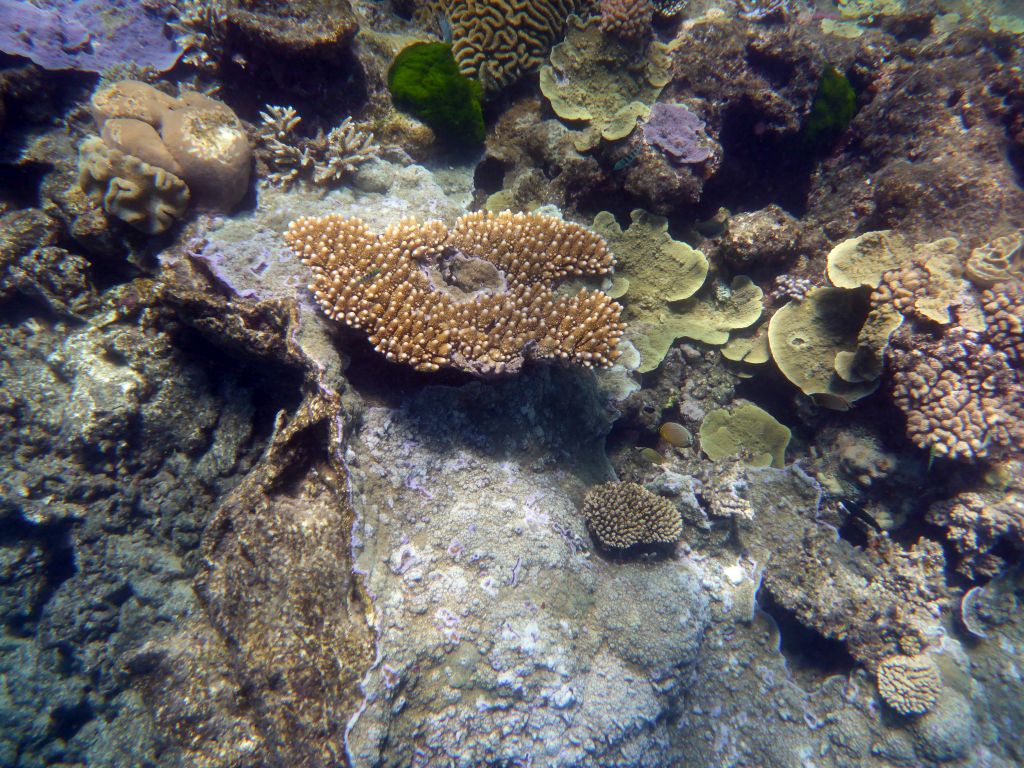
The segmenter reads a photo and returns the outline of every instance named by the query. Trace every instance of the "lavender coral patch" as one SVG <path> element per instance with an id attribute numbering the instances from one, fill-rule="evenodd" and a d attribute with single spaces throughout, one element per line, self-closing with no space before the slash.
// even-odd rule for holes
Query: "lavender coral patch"
<path id="1" fill-rule="evenodd" d="M 703 143 L 705 123 L 683 105 L 658 103 L 652 107 L 649 118 L 643 127 L 644 138 L 651 145 L 658 148 L 676 163 L 685 164 L 703 162 L 711 156 L 711 150 Z"/>
<path id="2" fill-rule="evenodd" d="M 73 69 L 81 71 L 100 72 L 116 65 L 127 64 L 152 67 L 160 71 L 170 70 L 181 54 L 164 32 L 164 21 L 147 11 L 138 0 L 49 0 L 35 5 L 23 0 L 0 0 L 0 52 L 28 58 L 41 67 L 51 70 Z"/>

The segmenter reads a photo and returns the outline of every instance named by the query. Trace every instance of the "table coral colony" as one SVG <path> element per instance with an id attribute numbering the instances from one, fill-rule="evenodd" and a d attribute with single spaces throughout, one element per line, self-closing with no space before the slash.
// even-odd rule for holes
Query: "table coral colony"
<path id="1" fill-rule="evenodd" d="M 366 332 L 377 350 L 393 360 L 430 372 L 447 366 L 482 374 L 516 371 L 526 359 L 561 359 L 587 367 L 609 367 L 618 355 L 617 345 L 626 327 L 619 320 L 621 306 L 599 291 L 580 289 L 574 295 L 555 292 L 559 284 L 570 278 L 611 273 L 615 261 L 602 238 L 581 226 L 541 215 L 477 213 L 463 215 L 450 230 L 439 222 L 405 221 L 377 236 L 360 220 L 334 216 L 299 219 L 290 225 L 286 238 L 293 251 L 313 270 L 312 292 L 329 317 Z"/>

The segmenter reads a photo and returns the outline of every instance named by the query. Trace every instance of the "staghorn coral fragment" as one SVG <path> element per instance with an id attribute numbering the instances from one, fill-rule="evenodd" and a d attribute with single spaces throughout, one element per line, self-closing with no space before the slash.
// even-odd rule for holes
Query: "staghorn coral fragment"
<path id="1" fill-rule="evenodd" d="M 930 711 L 937 701 L 943 685 L 939 669 L 933 660 L 927 655 L 919 654 L 914 656 L 897 655 L 887 658 L 878 666 L 877 679 L 879 692 L 887 704 L 902 715 L 919 715 Z"/>
<path id="2" fill-rule="evenodd" d="M 305 218 L 292 222 L 285 237 L 293 252 L 314 271 L 310 289 L 328 317 L 366 332 L 371 343 L 391 361 L 405 363 L 425 372 L 452 367 L 479 374 L 514 372 L 528 359 L 560 359 L 587 367 L 609 367 L 618 355 L 616 347 L 625 327 L 618 321 L 621 307 L 600 292 L 582 289 L 572 295 L 555 291 L 568 278 L 609 273 L 615 261 L 600 237 L 577 225 L 541 215 L 477 213 L 462 216 L 451 229 L 436 221 L 420 225 L 408 219 L 376 235 L 360 220 L 341 217 Z"/>
<path id="3" fill-rule="evenodd" d="M 603 546 L 609 549 L 626 549 L 635 545 L 674 544 L 682 534 L 682 517 L 670 500 L 655 494 L 636 483 L 615 481 L 595 486 L 588 491 L 583 501 L 583 514 L 594 537 Z"/>
<path id="4" fill-rule="evenodd" d="M 556 114 L 565 121 L 586 121 L 590 126 L 573 142 L 580 152 L 594 148 L 601 140 L 612 141 L 627 137 L 635 128 L 638 120 L 649 116 L 651 106 L 670 79 L 668 47 L 656 41 L 650 43 L 641 57 L 632 56 L 625 44 L 602 35 L 598 18 L 583 22 L 579 17 L 571 16 L 565 41 L 551 49 L 550 63 L 541 68 L 540 87 Z"/>
<path id="5" fill-rule="evenodd" d="M 699 434 L 702 450 L 714 462 L 739 454 L 749 457 L 748 462 L 751 466 L 784 468 L 785 464 L 785 451 L 791 437 L 791 431 L 779 422 L 770 414 L 752 403 L 745 403 L 732 410 L 720 409 L 709 412 L 702 421 Z"/>

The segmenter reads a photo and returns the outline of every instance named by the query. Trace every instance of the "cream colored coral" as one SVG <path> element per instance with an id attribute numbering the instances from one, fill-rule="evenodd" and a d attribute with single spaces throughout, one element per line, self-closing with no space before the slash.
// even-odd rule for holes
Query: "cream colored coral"
<path id="1" fill-rule="evenodd" d="M 107 146 L 100 138 L 94 137 L 84 141 L 79 149 L 79 184 L 84 191 L 100 196 L 104 211 L 149 234 L 164 232 L 186 209 L 189 202 L 189 190 L 181 179 L 167 170 L 144 162 L 138 158 Z"/>
<path id="2" fill-rule="evenodd" d="M 934 706 L 942 689 L 942 680 L 938 667 L 929 656 L 921 654 L 914 656 L 900 655 L 892 656 L 884 660 L 879 666 L 877 678 L 879 692 L 888 705 L 901 714 L 906 715 L 917 715 L 926 713 Z"/>
<path id="3" fill-rule="evenodd" d="M 682 532 L 682 517 L 670 500 L 652 493 L 636 483 L 624 482 L 609 482 L 591 488 L 584 498 L 583 513 L 594 536 L 604 547 L 615 549 L 623 549 L 640 544 L 672 544 L 680 539 Z"/>
<path id="4" fill-rule="evenodd" d="M 1012 280 L 1015 274 L 1019 275 L 1024 264 L 1024 234 L 1018 233 L 996 238 L 985 245 L 973 249 L 965 267 L 965 276 L 976 285 L 982 288 L 990 288 L 997 283 Z"/>
<path id="5" fill-rule="evenodd" d="M 560 359 L 587 367 L 609 367 L 618 355 L 616 347 L 625 327 L 618 321 L 621 307 L 600 292 L 582 289 L 573 294 L 555 292 L 560 282 L 569 277 L 610 273 L 614 262 L 602 238 L 577 225 L 538 215 L 478 212 L 461 217 L 450 230 L 438 221 L 420 224 L 408 219 L 376 235 L 360 220 L 334 216 L 300 219 L 292 223 L 285 237 L 292 249 L 314 272 L 310 289 L 329 317 L 366 332 L 371 343 L 390 360 L 430 372 L 446 366 L 483 374 L 515 371 L 526 359 Z"/>

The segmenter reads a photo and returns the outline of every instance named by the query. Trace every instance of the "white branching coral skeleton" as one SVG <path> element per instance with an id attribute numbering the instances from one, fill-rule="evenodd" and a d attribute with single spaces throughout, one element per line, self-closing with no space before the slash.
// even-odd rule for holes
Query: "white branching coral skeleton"
<path id="1" fill-rule="evenodd" d="M 215 70 L 223 53 L 228 17 L 227 4 L 222 0 L 175 0 L 173 6 L 177 14 L 177 19 L 169 24 L 170 29 L 176 33 L 175 42 L 184 52 L 181 60 L 204 71 Z"/>
<path id="2" fill-rule="evenodd" d="M 262 122 L 257 131 L 257 138 L 266 151 L 265 160 L 269 169 L 266 180 L 270 185 L 288 188 L 302 178 L 318 186 L 332 187 L 339 184 L 362 165 L 376 156 L 380 149 L 371 133 L 358 128 L 349 116 L 326 135 L 320 130 L 314 138 L 302 138 L 296 135 L 296 128 L 302 119 L 292 107 L 268 105 L 260 115 Z"/>

